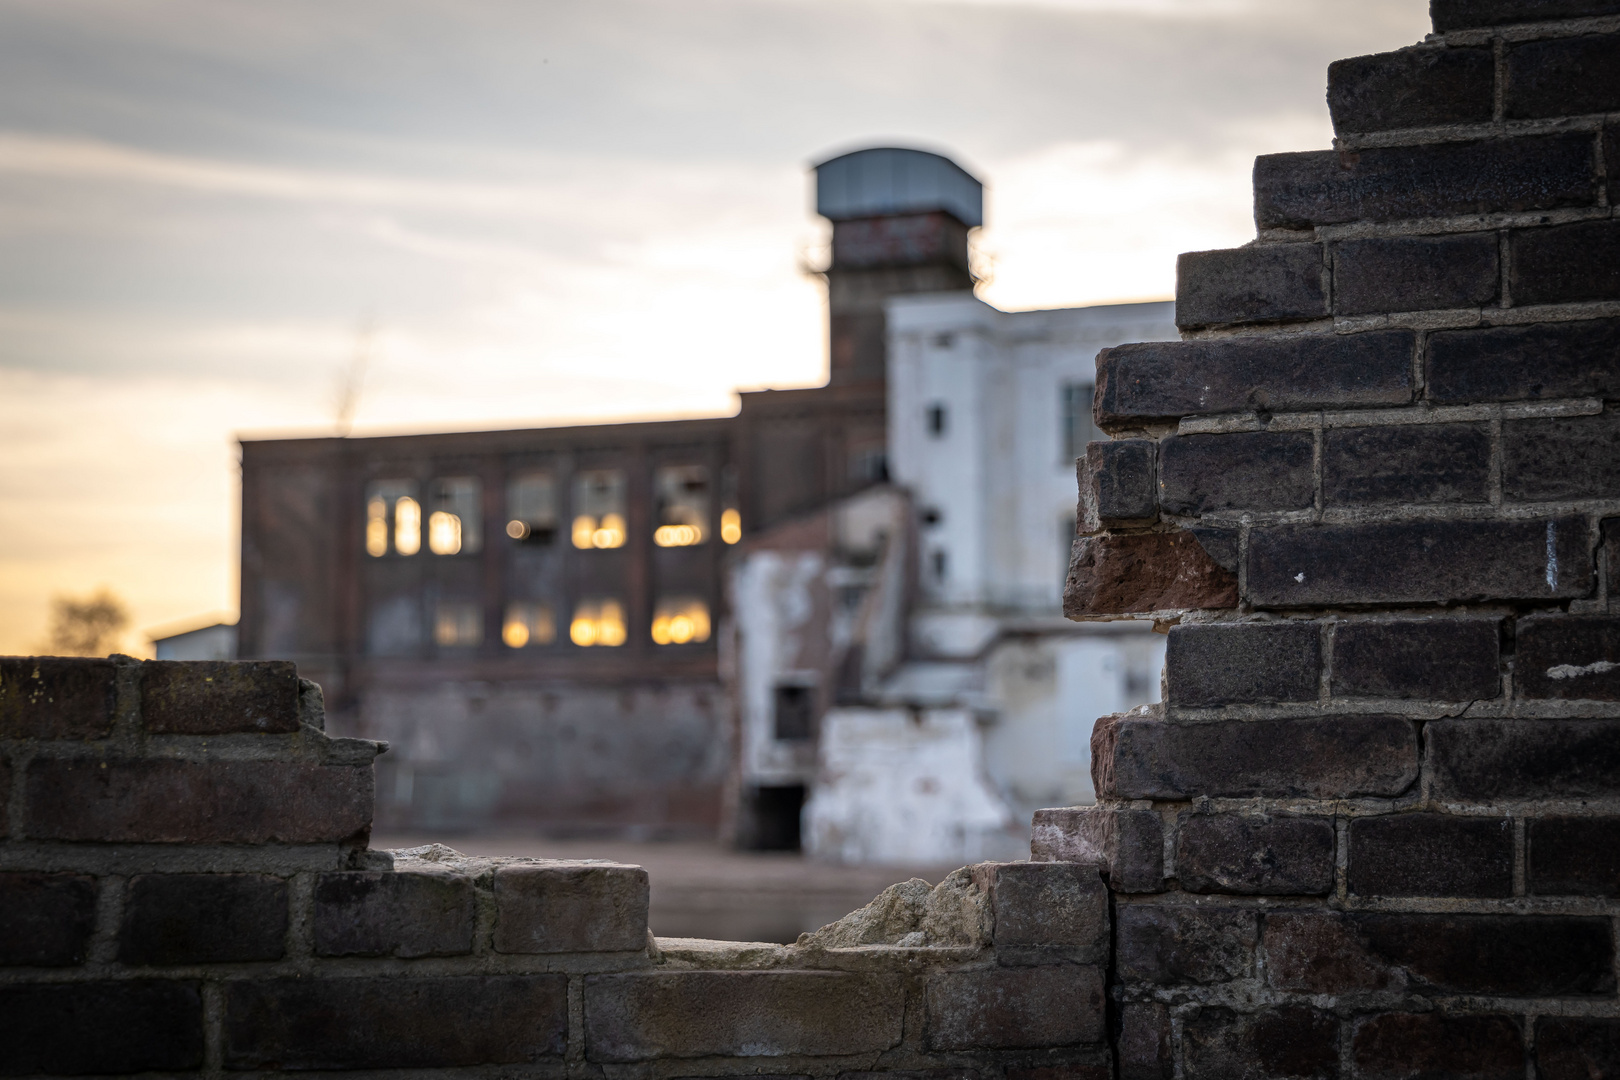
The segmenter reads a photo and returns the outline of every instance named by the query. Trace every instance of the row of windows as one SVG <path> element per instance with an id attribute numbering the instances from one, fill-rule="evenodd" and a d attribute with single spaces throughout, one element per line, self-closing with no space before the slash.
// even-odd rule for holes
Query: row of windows
<path id="1" fill-rule="evenodd" d="M 567 628 L 568 640 L 579 647 L 620 647 L 629 639 L 624 602 L 611 596 L 582 599 L 576 606 Z M 649 636 L 657 646 L 707 642 L 712 631 L 707 603 L 692 596 L 672 596 L 658 600 L 649 629 Z M 523 602 L 510 603 L 505 611 L 501 633 L 503 644 L 512 649 L 551 645 L 557 641 L 558 629 L 555 612 L 547 602 Z M 434 642 L 441 647 L 476 646 L 483 643 L 483 610 L 477 603 L 445 600 L 437 605 L 433 625 Z"/>
<path id="2" fill-rule="evenodd" d="M 654 543 L 661 547 L 686 547 L 707 543 L 711 537 L 711 502 L 708 470 L 701 466 L 665 466 L 655 470 Z M 610 549 L 622 547 L 627 539 L 626 476 L 620 469 L 583 470 L 574 476 L 569 540 L 578 549 Z M 365 545 L 369 556 L 416 555 L 423 545 L 424 509 L 415 480 L 378 480 L 367 487 Z M 435 554 L 475 553 L 481 549 L 482 491 L 477 477 L 452 477 L 433 480 L 428 489 L 425 521 L 428 549 Z M 506 534 L 516 542 L 546 545 L 555 541 L 561 517 L 554 476 L 548 471 L 529 471 L 514 477 L 508 486 Z M 741 520 L 737 509 L 725 508 L 719 516 L 719 536 L 726 545 L 741 540 Z"/>

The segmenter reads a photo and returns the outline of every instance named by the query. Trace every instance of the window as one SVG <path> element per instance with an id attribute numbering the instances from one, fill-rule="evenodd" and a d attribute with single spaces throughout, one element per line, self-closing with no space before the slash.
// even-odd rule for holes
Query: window
<path id="1" fill-rule="evenodd" d="M 941 437 L 945 434 L 947 425 L 947 413 L 945 405 L 936 403 L 927 408 L 927 425 L 928 433 L 934 437 Z"/>
<path id="2" fill-rule="evenodd" d="M 933 576 L 937 582 L 944 582 L 947 574 L 947 553 L 943 550 L 934 550 L 932 554 L 932 566 Z"/>
<path id="3" fill-rule="evenodd" d="M 574 644 L 584 647 L 600 646 L 613 647 L 622 645 L 626 639 L 626 625 L 623 605 L 619 600 L 607 598 L 591 598 L 582 600 L 575 609 L 574 617 L 570 624 L 570 639 Z"/>
<path id="4" fill-rule="evenodd" d="M 514 649 L 551 644 L 555 641 L 556 631 L 554 615 L 550 605 L 529 601 L 518 601 L 508 605 L 502 629 L 502 640 L 509 647 Z"/>
<path id="5" fill-rule="evenodd" d="M 1093 387 L 1091 383 L 1069 383 L 1062 386 L 1062 406 L 1061 429 L 1063 464 L 1072 466 L 1079 457 L 1083 455 L 1087 444 L 1105 437 L 1096 427 L 1092 419 Z"/>
<path id="6" fill-rule="evenodd" d="M 857 452 L 851 457 L 850 470 L 852 480 L 861 483 L 880 483 L 887 482 L 889 478 L 886 450 L 881 448 L 868 448 Z"/>
<path id="7" fill-rule="evenodd" d="M 651 635 L 654 642 L 659 645 L 682 644 L 707 641 L 710 635 L 710 621 L 707 605 L 702 600 L 692 597 L 668 597 L 659 600 L 655 608 L 651 629 Z"/>
<path id="8" fill-rule="evenodd" d="M 442 647 L 475 646 L 481 644 L 483 637 L 482 609 L 475 603 L 456 601 L 441 601 L 437 606 L 434 623 L 434 639 L 436 644 Z"/>
<path id="9" fill-rule="evenodd" d="M 507 536 L 520 542 L 542 545 L 552 544 L 558 523 L 553 476 L 548 472 L 525 472 L 513 478 L 508 487 L 507 504 L 508 522 L 506 528 Z"/>
<path id="10" fill-rule="evenodd" d="M 709 534 L 710 490 L 707 470 L 701 466 L 665 466 L 658 469 L 655 475 L 655 493 L 656 497 L 654 543 L 661 547 L 684 547 L 705 543 Z"/>
<path id="11" fill-rule="evenodd" d="M 813 688 L 807 685 L 779 684 L 774 688 L 773 701 L 773 725 L 775 738 L 781 740 L 805 740 L 813 737 L 813 711 L 814 697 Z"/>
<path id="12" fill-rule="evenodd" d="M 419 551 L 421 540 L 421 508 L 416 499 L 417 484 L 410 480 L 384 480 L 371 483 L 367 488 L 365 545 L 369 555 L 379 558 L 389 553 L 391 538 L 393 552 L 402 555 L 414 555 Z"/>
<path id="13" fill-rule="evenodd" d="M 626 539 L 625 498 L 625 477 L 621 470 L 604 469 L 582 472 L 574 479 L 574 516 L 571 532 L 574 547 L 582 549 L 611 549 L 623 546 Z"/>
<path id="14" fill-rule="evenodd" d="M 740 513 L 735 509 L 728 509 L 722 511 L 720 530 L 722 541 L 728 545 L 734 545 L 740 541 L 742 534 Z"/>
<path id="15" fill-rule="evenodd" d="M 476 477 L 455 477 L 434 480 L 428 520 L 428 540 L 430 551 L 439 555 L 478 552 L 481 546 L 481 483 Z"/>

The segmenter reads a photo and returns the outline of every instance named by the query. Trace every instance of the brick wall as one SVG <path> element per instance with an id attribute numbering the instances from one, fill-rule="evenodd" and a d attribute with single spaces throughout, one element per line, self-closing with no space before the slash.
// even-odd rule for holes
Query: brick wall
<path id="1" fill-rule="evenodd" d="M 693 1077 L 756 1073 L 875 1080 L 879 1073 L 937 1080 L 1109 1080 L 1103 990 L 1110 936 L 1106 891 L 1094 865 L 987 864 L 959 872 L 936 890 L 914 881 L 795 947 L 651 938 L 647 926 L 648 878 L 640 868 L 605 862 L 465 858 L 440 845 L 396 854 L 368 850 L 374 761 L 383 744 L 325 735 L 320 691 L 285 663 L 183 663 L 0 657 L 0 1075 L 208 1074 L 364 1070 L 392 1075 Z"/>
<path id="2" fill-rule="evenodd" d="M 1098 807 L 1041 812 L 1035 827 L 1036 857 L 1104 860 L 1115 899 L 1120 1080 L 1221 1076 L 1334 1078 L 1457 1077 L 1570 1080 L 1620 1075 L 1614 898 L 1620 890 L 1620 528 L 1620 4 L 1556 0 L 1433 0 L 1436 35 L 1418 47 L 1333 64 L 1327 94 L 1339 140 L 1335 151 L 1263 156 L 1255 166 L 1256 243 L 1180 258 L 1177 311 L 1184 341 L 1119 347 L 1099 356 L 1095 416 L 1114 441 L 1092 444 L 1080 466 L 1082 524 L 1066 597 L 1071 617 L 1150 615 L 1169 633 L 1164 705 L 1099 721 L 1093 740 Z"/>

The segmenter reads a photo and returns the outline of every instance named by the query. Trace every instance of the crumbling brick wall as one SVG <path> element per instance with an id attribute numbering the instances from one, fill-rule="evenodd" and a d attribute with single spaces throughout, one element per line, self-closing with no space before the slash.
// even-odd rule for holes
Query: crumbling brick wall
<path id="1" fill-rule="evenodd" d="M 1573 1079 L 1620 1075 L 1614 901 L 1620 886 L 1620 563 L 1620 220 L 1620 4 L 1559 0 L 1433 0 L 1435 35 L 1417 47 L 1333 64 L 1328 79 L 1337 150 L 1264 156 L 1255 164 L 1256 243 L 1181 257 L 1177 313 L 1184 341 L 1113 348 L 1099 357 L 1095 417 L 1115 441 L 1091 445 L 1081 468 L 1082 518 L 1066 603 L 1073 618 L 1150 614 L 1169 632 L 1164 704 L 1099 722 L 1093 740 L 1098 807 L 1044 812 L 1036 820 L 1037 857 L 1105 858 L 1115 901 L 1120 1080 L 1211 1076 L 1357 1078 L 1432 1076 Z"/>

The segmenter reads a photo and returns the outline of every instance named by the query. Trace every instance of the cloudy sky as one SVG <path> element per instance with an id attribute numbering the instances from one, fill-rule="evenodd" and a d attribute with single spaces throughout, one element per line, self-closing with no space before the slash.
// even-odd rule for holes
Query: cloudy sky
<path id="1" fill-rule="evenodd" d="M 1171 296 L 1176 252 L 1241 243 L 1252 237 L 1248 177 L 1255 153 L 1330 145 L 1322 88 L 1331 59 L 1411 44 L 1428 30 L 1421 0 L 377 0 L 0 0 L 0 654 L 39 648 L 52 595 L 112 587 L 133 609 L 132 651 L 154 629 L 235 611 L 237 434 L 330 433 L 361 341 L 368 358 L 353 421 L 359 433 L 732 412 L 734 388 L 816 384 L 824 373 L 822 295 L 801 267 L 821 256 L 827 236 L 807 209 L 806 165 L 840 150 L 889 142 L 944 150 L 988 182 L 987 225 L 975 243 L 992 276 L 981 295 L 1007 309 Z"/>

